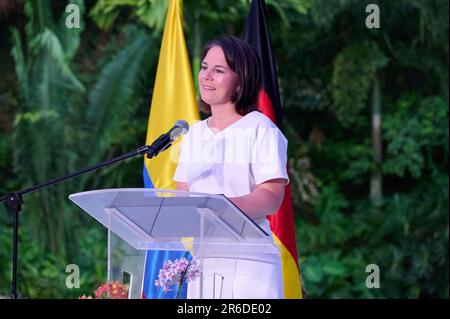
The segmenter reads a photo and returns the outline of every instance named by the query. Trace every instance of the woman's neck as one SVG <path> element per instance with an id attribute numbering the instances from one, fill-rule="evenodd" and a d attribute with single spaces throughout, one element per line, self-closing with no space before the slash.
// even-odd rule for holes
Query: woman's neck
<path id="1" fill-rule="evenodd" d="M 209 126 L 216 129 L 221 130 L 232 124 L 238 120 L 243 117 L 235 110 L 235 105 L 230 103 L 225 105 L 217 106 L 211 106 L 211 116 L 208 122 Z"/>

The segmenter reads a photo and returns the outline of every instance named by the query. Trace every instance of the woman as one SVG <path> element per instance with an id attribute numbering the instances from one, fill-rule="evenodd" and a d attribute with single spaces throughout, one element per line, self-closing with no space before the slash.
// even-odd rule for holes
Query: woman
<path id="1" fill-rule="evenodd" d="M 201 69 L 198 78 L 202 110 L 212 115 L 208 118 L 193 125 L 182 141 L 179 164 L 173 178 L 177 183 L 177 189 L 214 194 L 223 194 L 227 197 L 269 234 L 271 234 L 269 222 L 266 217 L 276 212 L 282 202 L 285 186 L 289 181 L 286 170 L 287 140 L 270 119 L 257 110 L 257 99 L 261 84 L 260 62 L 254 49 L 240 39 L 229 35 L 209 42 L 203 49 Z M 204 276 L 204 297 L 211 298 L 283 298 L 283 288 L 280 257 L 276 255 L 255 254 L 251 256 L 233 255 L 205 256 L 203 272 Z M 189 285 L 188 297 L 199 298 L 199 281 Z"/>

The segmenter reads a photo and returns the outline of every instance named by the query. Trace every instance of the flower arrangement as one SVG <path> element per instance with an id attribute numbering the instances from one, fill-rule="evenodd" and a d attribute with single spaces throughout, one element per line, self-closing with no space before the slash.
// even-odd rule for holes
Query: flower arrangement
<path id="1" fill-rule="evenodd" d="M 79 298 L 80 299 L 127 299 L 128 297 L 128 288 L 124 285 L 118 281 L 111 281 L 113 282 L 108 282 L 104 283 L 97 288 L 94 293 L 94 298 L 91 297 L 93 296 L 87 295 L 89 296 L 84 295 Z"/>
<path id="2" fill-rule="evenodd" d="M 159 272 L 158 278 L 155 282 L 155 286 L 163 288 L 164 293 L 166 293 L 170 290 L 169 287 L 173 285 L 178 285 L 178 289 L 176 298 L 178 299 L 180 294 L 182 284 L 185 282 L 189 282 L 193 281 L 200 276 L 201 273 L 198 261 L 193 258 L 189 260 L 185 258 L 181 258 L 173 261 L 169 260 L 165 262 L 163 266 Z"/>

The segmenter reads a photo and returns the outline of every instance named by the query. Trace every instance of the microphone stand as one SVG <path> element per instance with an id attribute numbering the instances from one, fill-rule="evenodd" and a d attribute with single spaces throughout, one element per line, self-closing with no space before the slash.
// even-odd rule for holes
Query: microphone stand
<path id="1" fill-rule="evenodd" d="M 152 145 L 142 146 L 135 150 L 117 157 L 101 162 L 97 164 L 74 172 L 33 186 L 20 191 L 12 192 L 6 195 L 0 197 L 0 202 L 4 202 L 7 207 L 13 216 L 13 231 L 12 276 L 11 299 L 18 299 L 17 286 L 18 247 L 18 245 L 19 212 L 20 212 L 24 203 L 22 195 L 57 184 L 71 178 L 73 178 L 88 172 L 96 170 L 110 165 L 117 162 L 139 155 L 146 154 L 148 158 L 152 158 L 170 146 L 171 139 L 170 141 L 163 133 Z M 163 139 L 165 143 L 163 148 L 161 146 Z"/>

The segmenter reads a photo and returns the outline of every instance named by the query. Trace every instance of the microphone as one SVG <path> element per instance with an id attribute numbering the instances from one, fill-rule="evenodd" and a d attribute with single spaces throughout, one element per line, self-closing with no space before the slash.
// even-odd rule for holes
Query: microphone
<path id="1" fill-rule="evenodd" d="M 156 139 L 149 147 L 146 153 L 148 159 L 152 158 L 165 150 L 172 145 L 172 142 L 176 140 L 178 137 L 187 133 L 189 129 L 189 124 L 184 120 L 178 120 L 172 128 L 167 132 Z"/>

